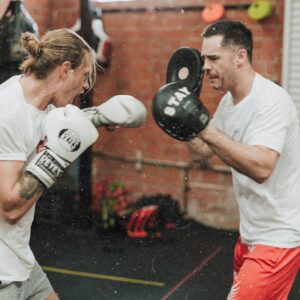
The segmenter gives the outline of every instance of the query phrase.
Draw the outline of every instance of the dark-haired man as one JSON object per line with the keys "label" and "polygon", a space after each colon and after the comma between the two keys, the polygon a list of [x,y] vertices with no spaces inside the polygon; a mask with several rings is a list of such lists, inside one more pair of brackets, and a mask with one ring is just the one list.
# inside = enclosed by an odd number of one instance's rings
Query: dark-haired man
{"label": "dark-haired man", "polygon": [[240,237],[236,245],[234,255],[234,281],[227,299],[287,299],[290,290],[300,266],[300,142],[297,113],[292,99],[285,90],[256,72],[251,64],[253,47],[252,32],[243,23],[227,20],[220,20],[206,27],[203,33],[202,56],[204,60],[204,71],[213,89],[228,91],[222,98],[210,123],[197,137],[188,143],[192,159],[206,159],[215,153],[232,169],[233,186],[240,213]]}

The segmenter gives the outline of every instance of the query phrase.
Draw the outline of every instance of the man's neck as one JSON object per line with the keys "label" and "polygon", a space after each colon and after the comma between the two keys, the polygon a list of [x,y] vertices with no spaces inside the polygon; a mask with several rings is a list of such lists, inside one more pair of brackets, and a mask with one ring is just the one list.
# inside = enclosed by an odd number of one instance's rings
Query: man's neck
{"label": "man's neck", "polygon": [[47,80],[39,80],[33,77],[33,75],[25,75],[21,77],[20,81],[23,91],[26,102],[34,106],[40,110],[45,110],[51,101],[53,93]]}
{"label": "man's neck", "polygon": [[241,101],[250,93],[253,83],[255,76],[255,72],[252,68],[240,74],[238,79],[234,86],[230,89],[228,90],[231,92],[233,99],[234,105],[238,104]]}

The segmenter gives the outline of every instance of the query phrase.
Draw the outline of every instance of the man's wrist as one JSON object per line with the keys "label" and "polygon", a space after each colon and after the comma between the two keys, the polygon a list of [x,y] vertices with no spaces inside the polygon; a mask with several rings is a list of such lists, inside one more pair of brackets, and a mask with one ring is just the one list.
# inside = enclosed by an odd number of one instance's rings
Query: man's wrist
{"label": "man's wrist", "polygon": [[42,194],[46,189],[46,188],[42,182],[36,177],[32,174],[26,171],[20,180],[19,184],[20,184],[19,192],[21,197],[26,200],[30,200],[37,196],[41,196]]}
{"label": "man's wrist", "polygon": [[211,128],[213,127],[208,126],[203,130],[202,130],[198,136],[198,137],[204,141],[205,143],[208,138],[210,134]]}

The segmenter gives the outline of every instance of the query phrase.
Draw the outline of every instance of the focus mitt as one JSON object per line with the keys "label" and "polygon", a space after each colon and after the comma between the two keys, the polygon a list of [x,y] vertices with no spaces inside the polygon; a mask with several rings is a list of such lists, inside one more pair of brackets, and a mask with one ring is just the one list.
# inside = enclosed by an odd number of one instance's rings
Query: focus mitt
{"label": "focus mitt", "polygon": [[201,91],[203,75],[204,73],[202,68],[204,63],[199,51],[193,48],[187,47],[183,47],[176,50],[169,61],[167,68],[166,83],[177,82],[187,86],[190,91],[192,91],[199,96]]}
{"label": "focus mitt", "polygon": [[180,83],[172,82],[174,83],[169,83],[160,88],[153,99],[152,108],[152,113],[156,122],[161,129],[173,138],[183,141],[189,141],[198,136],[202,130],[206,128],[209,122],[209,113],[205,107],[198,98],[196,94],[190,91],[187,86]]}

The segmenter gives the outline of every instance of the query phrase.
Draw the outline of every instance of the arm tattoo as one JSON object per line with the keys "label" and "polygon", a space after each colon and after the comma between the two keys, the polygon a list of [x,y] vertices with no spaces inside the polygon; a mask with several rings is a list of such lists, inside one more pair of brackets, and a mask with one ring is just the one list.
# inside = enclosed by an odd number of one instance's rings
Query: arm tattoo
{"label": "arm tattoo", "polygon": [[25,173],[21,178],[19,184],[20,182],[20,187],[19,192],[21,197],[27,200],[31,200],[35,195],[41,195],[44,190],[44,187],[40,181],[29,173]]}

